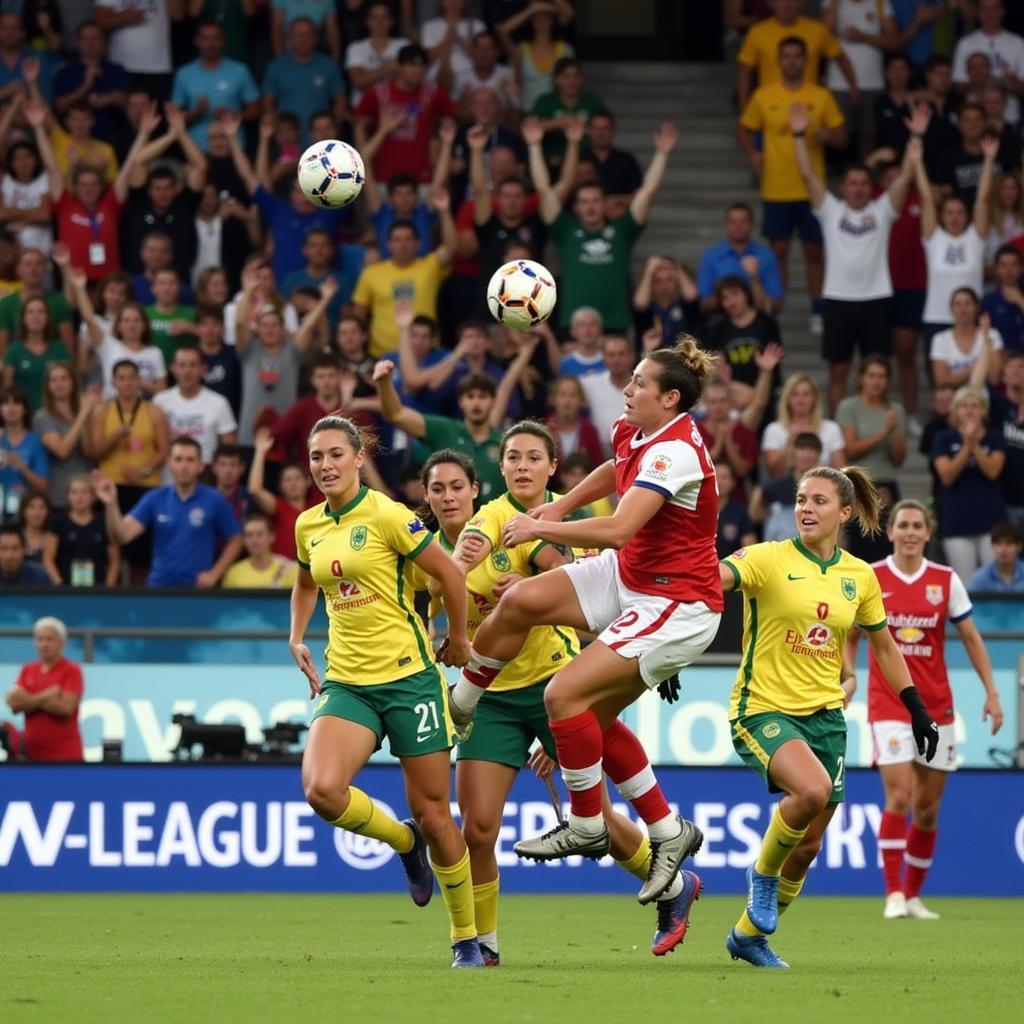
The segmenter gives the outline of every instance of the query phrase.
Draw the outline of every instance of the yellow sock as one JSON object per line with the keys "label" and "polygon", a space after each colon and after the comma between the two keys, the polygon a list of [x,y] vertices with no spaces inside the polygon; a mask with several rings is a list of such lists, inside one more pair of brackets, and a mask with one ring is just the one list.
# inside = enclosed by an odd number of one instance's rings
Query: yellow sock
{"label": "yellow sock", "polygon": [[441,894],[447,908],[451,923],[451,938],[453,942],[476,937],[477,931],[474,914],[474,889],[472,882],[468,849],[457,863],[451,866],[442,866],[432,863],[432,869],[438,880]]}
{"label": "yellow sock", "polygon": [[745,909],[734,929],[743,936],[754,937],[763,934],[750,920],[750,919]]}
{"label": "yellow sock", "polygon": [[399,853],[407,853],[412,849],[414,841],[413,833],[408,827],[389,815],[373,802],[367,794],[353,786],[349,786],[350,801],[342,815],[330,824],[337,827],[361,835],[376,839],[386,844]]}
{"label": "yellow sock", "polygon": [[651,851],[649,840],[645,835],[636,851],[628,860],[616,860],[617,865],[627,872],[642,880],[646,880],[650,869]]}
{"label": "yellow sock", "polygon": [[754,867],[759,874],[779,876],[783,865],[792,851],[796,847],[807,831],[806,827],[802,829],[791,828],[783,819],[778,805],[775,805],[767,831],[764,836],[761,851]]}
{"label": "yellow sock", "polygon": [[492,881],[473,885],[474,914],[476,930],[482,942],[486,936],[490,941],[487,943],[493,951],[497,952],[498,905],[500,878],[496,878]]}
{"label": "yellow sock", "polygon": [[778,889],[778,912],[780,916],[797,897],[803,887],[806,876],[796,881],[788,879],[784,877],[780,877]]}

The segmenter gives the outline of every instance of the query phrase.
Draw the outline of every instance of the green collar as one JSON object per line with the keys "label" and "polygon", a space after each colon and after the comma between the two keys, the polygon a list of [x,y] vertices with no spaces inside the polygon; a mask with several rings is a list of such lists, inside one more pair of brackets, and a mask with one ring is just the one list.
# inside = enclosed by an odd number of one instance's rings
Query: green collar
{"label": "green collar", "polygon": [[[507,497],[511,505],[520,513],[528,513],[529,510],[516,500],[510,492],[507,492]],[[545,502],[549,502],[553,500],[552,492],[549,490],[545,490]]]}
{"label": "green collar", "polygon": [[325,502],[324,509],[324,514],[333,520],[337,524],[343,516],[352,510],[363,500],[367,493],[368,487],[364,485],[359,488],[353,499],[341,508],[336,510],[332,510],[327,502]]}
{"label": "green collar", "polygon": [[454,552],[455,548],[448,540],[443,530],[439,527],[436,533],[436,536],[444,551],[450,553]]}
{"label": "green collar", "polygon": [[803,544],[799,537],[793,539],[793,543],[797,549],[801,554],[820,568],[822,575],[826,573],[827,569],[837,564],[842,556],[842,549],[837,545],[831,558],[827,561],[823,561],[814,554]]}

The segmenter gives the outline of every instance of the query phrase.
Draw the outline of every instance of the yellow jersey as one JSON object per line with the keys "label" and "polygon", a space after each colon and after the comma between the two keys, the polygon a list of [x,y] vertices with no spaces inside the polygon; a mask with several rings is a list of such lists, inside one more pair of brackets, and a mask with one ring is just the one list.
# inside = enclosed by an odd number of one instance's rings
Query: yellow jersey
{"label": "yellow jersey", "polygon": [[754,24],[747,32],[737,58],[738,63],[755,68],[757,72],[759,87],[780,81],[781,73],[778,61],[778,46],[783,39],[794,36],[803,40],[807,48],[805,82],[818,82],[822,56],[833,60],[842,54],[841,45],[833,33],[820,20],[799,16],[791,26],[782,25],[775,17],[770,17]]}
{"label": "yellow jersey", "polygon": [[[548,541],[532,541],[507,549],[501,543],[502,530],[509,519],[527,510],[507,493],[485,504],[467,524],[463,532],[480,534],[490,542],[491,550],[486,558],[467,575],[468,605],[468,632],[471,639],[482,622],[498,604],[493,589],[503,576],[513,572],[528,578],[538,573],[536,558]],[[497,676],[489,689],[497,692],[524,688],[550,677],[579,653],[579,642],[573,630],[550,626],[537,626],[531,629],[520,653]],[[547,501],[557,496],[549,494]]]}
{"label": "yellow jersey", "polygon": [[764,165],[761,184],[762,199],[774,202],[808,200],[809,194],[797,167],[794,139],[789,127],[789,112],[791,104],[800,103],[807,107],[810,122],[804,138],[813,170],[819,179],[825,180],[825,160],[824,145],[817,135],[824,128],[834,129],[844,124],[844,118],[832,94],[822,86],[806,82],[794,91],[779,83],[761,87],[752,94],[741,116],[741,124],[749,130],[763,132]]}
{"label": "yellow jersey", "polygon": [[233,564],[227,571],[221,583],[223,588],[291,588],[297,576],[298,567],[295,562],[275,554],[267,568],[262,570],[257,569],[253,566],[251,558],[246,558]]}
{"label": "yellow jersey", "polygon": [[363,485],[350,503],[334,512],[324,502],[299,514],[295,528],[298,565],[308,570],[324,594],[329,623],[328,645],[325,652],[328,679],[355,685],[372,685],[401,679],[434,664],[433,654],[422,624],[413,607],[407,565],[431,543],[432,535],[406,507]]}
{"label": "yellow jersey", "polygon": [[851,627],[874,631],[886,628],[887,618],[878,581],[870,565],[838,547],[830,561],[821,561],[797,539],[761,543],[739,550],[724,559],[744,597],[744,627],[742,660],[730,699],[729,720],[764,711],[775,711],[795,715],[808,715],[822,709],[843,707],[844,695],[840,685],[843,649]]}

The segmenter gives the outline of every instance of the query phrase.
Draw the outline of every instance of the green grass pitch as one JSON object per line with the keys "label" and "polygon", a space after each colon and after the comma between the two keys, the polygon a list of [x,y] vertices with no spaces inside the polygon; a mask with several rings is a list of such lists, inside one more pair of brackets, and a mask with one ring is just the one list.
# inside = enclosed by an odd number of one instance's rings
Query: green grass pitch
{"label": "green grass pitch", "polygon": [[510,896],[502,898],[502,967],[454,973],[448,966],[447,924],[439,897],[422,911],[399,895],[7,895],[0,898],[0,1019],[6,1023],[35,1022],[247,1022],[388,1022],[493,1024],[534,1021],[561,1024],[663,1020],[762,1024],[773,1021],[888,1022],[1020,1021],[1022,900],[936,899],[927,902],[942,914],[940,922],[882,921],[880,899],[802,898],[784,918],[774,947],[794,965],[790,971],[759,971],[727,957],[723,939],[742,906],[742,897],[704,896],[693,908],[690,933],[681,949],[660,960],[648,951],[655,916],[625,896]]}

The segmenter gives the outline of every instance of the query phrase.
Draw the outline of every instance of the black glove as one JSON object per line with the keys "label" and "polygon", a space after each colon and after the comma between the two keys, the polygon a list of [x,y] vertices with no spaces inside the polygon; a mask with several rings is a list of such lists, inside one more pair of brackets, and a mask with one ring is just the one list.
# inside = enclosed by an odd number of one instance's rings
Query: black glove
{"label": "black glove", "polygon": [[660,698],[670,704],[676,702],[679,698],[681,686],[678,674],[677,673],[662,681],[658,686],[658,691]]}
{"label": "black glove", "polygon": [[939,734],[938,727],[925,708],[916,687],[910,684],[899,692],[899,697],[911,715],[912,730],[919,754],[924,755],[927,762],[931,762],[936,754]]}

